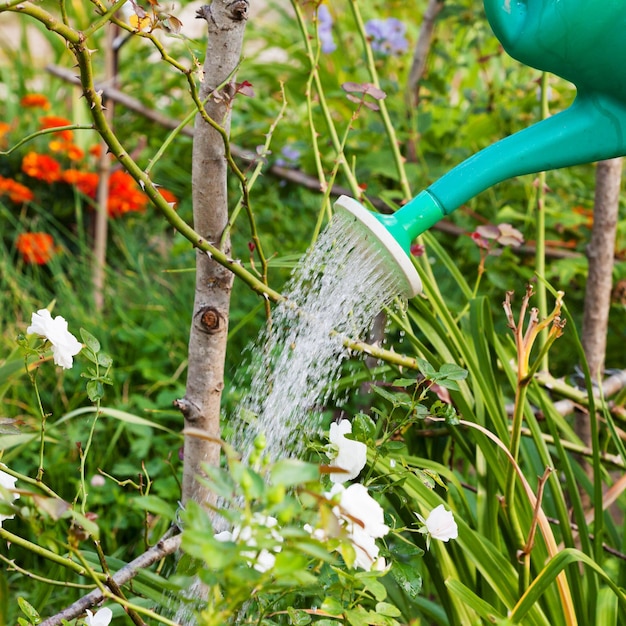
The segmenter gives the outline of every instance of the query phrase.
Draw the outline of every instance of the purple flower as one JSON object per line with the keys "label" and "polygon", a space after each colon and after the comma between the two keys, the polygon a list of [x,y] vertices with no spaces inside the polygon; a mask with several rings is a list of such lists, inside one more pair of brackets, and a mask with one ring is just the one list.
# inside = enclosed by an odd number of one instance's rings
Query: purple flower
{"label": "purple flower", "polygon": [[301,154],[299,150],[289,145],[285,145],[281,150],[281,155],[283,156],[277,158],[275,162],[276,165],[282,167],[289,167],[294,168],[299,165],[299,161]]}
{"label": "purple flower", "polygon": [[404,23],[396,18],[390,18],[386,19],[373,19],[368,21],[365,25],[365,30],[367,34],[372,40],[371,45],[373,50],[384,55],[399,54],[407,51],[408,47],[408,42],[405,37],[406,27]]}
{"label": "purple flower", "polygon": [[326,54],[331,53],[337,48],[333,38],[332,31],[333,20],[327,5],[321,5],[318,10],[317,18],[318,20],[318,35],[321,46],[321,51]]}

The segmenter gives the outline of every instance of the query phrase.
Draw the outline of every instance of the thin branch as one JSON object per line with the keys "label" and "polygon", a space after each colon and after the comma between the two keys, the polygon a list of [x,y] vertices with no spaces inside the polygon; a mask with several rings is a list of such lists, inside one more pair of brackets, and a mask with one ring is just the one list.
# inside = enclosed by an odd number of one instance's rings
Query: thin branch
{"label": "thin branch", "polygon": [[[575,388],[567,384],[562,380],[553,378],[550,374],[538,373],[536,379],[540,384],[548,389],[553,393],[563,396],[565,398],[554,403],[554,407],[561,416],[571,415],[578,406],[588,406],[589,402],[587,391]],[[603,381],[602,386],[602,392],[600,395],[599,390],[594,389],[594,397],[598,398],[611,396],[626,388],[626,369],[620,371]]]}
{"label": "thin branch", "polygon": [[[153,547],[129,563],[112,575],[111,580],[119,586],[124,585],[135,577],[141,570],[149,567],[155,563],[177,551],[180,547],[182,535],[178,534],[173,536],[166,537],[161,540]],[[41,622],[39,626],[60,626],[64,620],[69,621],[78,617],[84,613],[86,609],[95,606],[104,599],[104,595],[100,589],[95,589],[55,615]]]}
{"label": "thin branch", "polygon": [[[592,449],[566,440],[561,439],[560,443],[563,448],[580,456],[590,458],[594,455]],[[612,467],[626,472],[626,462],[618,455],[605,452],[601,452],[600,457],[604,464],[614,466]],[[555,444],[552,436],[544,433],[541,436],[547,445]],[[521,433],[522,437],[533,438],[533,433],[527,428],[522,428]]]}
{"label": "thin branch", "polygon": [[413,95],[413,104],[417,105],[419,98],[420,81],[424,76],[428,54],[430,50],[433,37],[436,20],[444,5],[444,0],[430,0],[423,17],[417,42],[414,50],[411,68],[407,84],[407,95],[409,100]]}

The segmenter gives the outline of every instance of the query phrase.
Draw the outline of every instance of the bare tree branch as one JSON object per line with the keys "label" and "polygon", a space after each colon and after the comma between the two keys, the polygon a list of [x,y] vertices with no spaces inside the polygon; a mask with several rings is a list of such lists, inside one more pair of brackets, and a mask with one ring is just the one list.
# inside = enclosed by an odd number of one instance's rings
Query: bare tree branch
{"label": "bare tree branch", "polygon": [[[112,580],[119,586],[123,585],[133,579],[139,572],[178,550],[180,546],[182,536],[178,534],[173,536],[167,536],[161,540],[153,547],[126,565],[112,576]],[[69,621],[78,617],[84,613],[86,609],[93,607],[103,600],[103,595],[100,589],[95,589],[55,615],[41,622],[39,626],[60,626],[64,620]]]}
{"label": "bare tree branch", "polygon": [[414,104],[417,104],[419,100],[419,84],[425,72],[427,58],[429,53],[433,36],[436,19],[444,5],[444,0],[429,0],[427,8],[424,14],[418,38],[414,51],[411,68],[407,84],[407,91],[408,101],[412,99]]}
{"label": "bare tree branch", "polygon": [[[555,379],[550,374],[543,372],[539,372],[536,377],[538,382],[554,394],[565,398],[554,402],[554,408],[560,415],[565,416],[572,414],[577,407],[586,406],[590,400],[586,391],[567,384],[561,379]],[[619,392],[626,387],[626,370],[620,370],[602,382],[602,394],[599,389],[594,389],[594,395],[598,400],[602,397],[607,398]]]}
{"label": "bare tree branch", "polygon": [[[94,303],[96,311],[102,311],[104,304],[104,295],[106,260],[108,233],[108,214],[109,184],[112,167],[110,156],[107,151],[106,143],[100,138],[101,153],[98,158],[97,210],[94,225],[94,255],[92,273]],[[113,44],[117,31],[117,26],[111,23],[106,26],[104,59],[105,63],[105,80],[115,85],[117,77],[117,59],[118,53]],[[110,126],[113,127],[115,112],[115,102],[111,99],[103,97],[104,114]]]}

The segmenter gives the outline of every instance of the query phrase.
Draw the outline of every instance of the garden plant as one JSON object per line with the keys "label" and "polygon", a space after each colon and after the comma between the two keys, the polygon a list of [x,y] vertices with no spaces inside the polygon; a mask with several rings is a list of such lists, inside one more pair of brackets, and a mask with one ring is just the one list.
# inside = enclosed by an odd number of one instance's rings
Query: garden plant
{"label": "garden plant", "polygon": [[618,218],[622,159],[516,178],[480,194],[414,242],[411,253],[425,290],[407,302],[395,297],[372,319],[367,334],[342,337],[342,358],[320,397],[299,407],[298,422],[287,434],[297,445],[274,450],[262,431],[240,450],[240,435],[259,420],[242,410],[260,356],[266,354],[292,270],[323,237],[337,195],[348,194],[374,210],[390,214],[465,158],[495,141],[567,107],[575,95],[571,84],[508,58],[489,29],[481,3],[474,0],[336,0],[213,0],[208,4],[160,4],[155,0],[1,0],[0,5],[0,407],[0,624],[131,624],[503,625],[559,626],[626,623],[625,434],[624,298],[626,233]]}

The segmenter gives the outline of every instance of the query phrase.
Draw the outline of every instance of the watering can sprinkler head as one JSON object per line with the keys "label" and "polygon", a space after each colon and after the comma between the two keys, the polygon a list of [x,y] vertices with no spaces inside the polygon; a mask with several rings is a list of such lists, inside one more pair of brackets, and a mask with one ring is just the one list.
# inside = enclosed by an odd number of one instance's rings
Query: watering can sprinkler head
{"label": "watering can sprinkler head", "polygon": [[411,241],[402,227],[396,230],[393,215],[384,216],[370,212],[361,203],[350,197],[343,195],[337,199],[334,205],[336,212],[341,214],[347,224],[352,236],[359,244],[367,247],[372,256],[377,256],[379,260],[388,270],[396,275],[400,284],[400,292],[407,297],[413,297],[422,291],[422,283],[410,257],[410,247]]}
{"label": "watering can sprinkler head", "polygon": [[342,196],[335,205],[338,210],[349,216],[367,243],[387,260],[389,271],[397,274],[403,285],[403,296],[412,297],[421,291],[421,283],[411,259],[410,250],[411,241],[461,205],[489,187],[513,177],[626,155],[626,37],[626,0],[484,0],[485,12],[495,34],[510,55],[525,64],[557,75],[573,83],[577,89],[577,98],[568,109],[508,137],[482,150],[457,166],[392,215],[371,214],[357,201]]}

